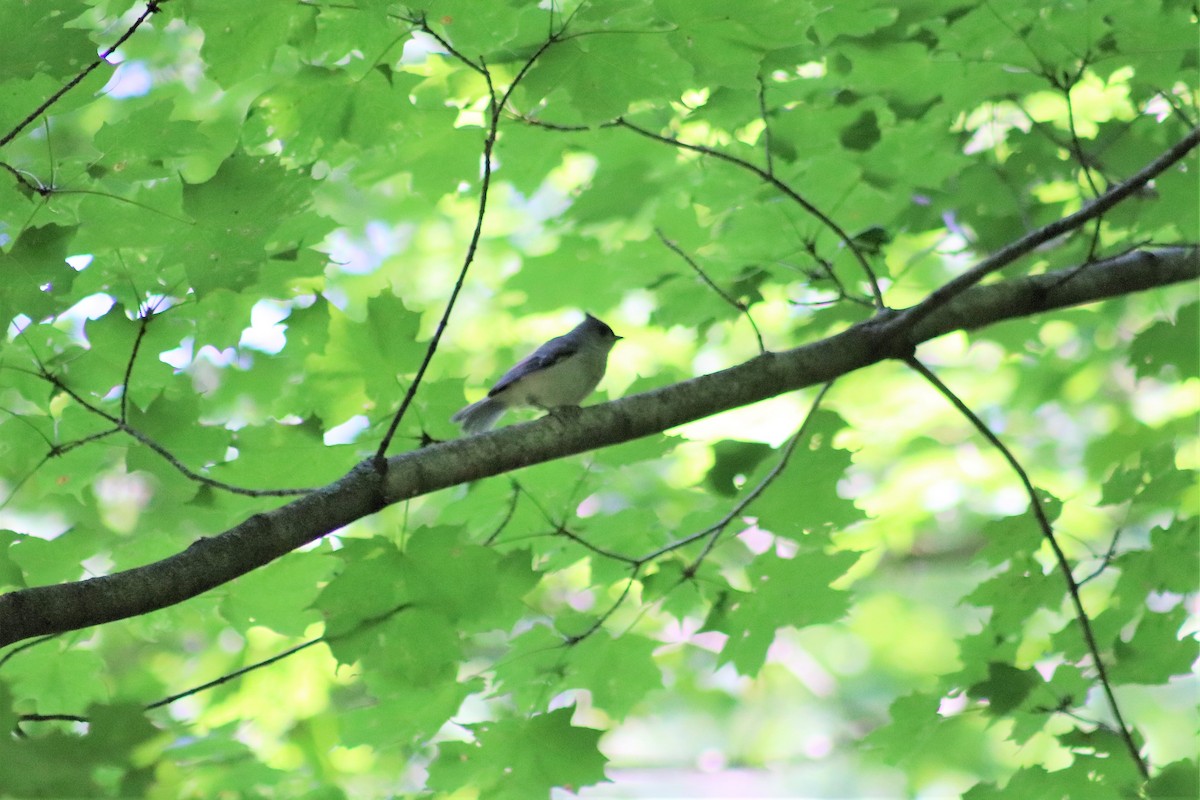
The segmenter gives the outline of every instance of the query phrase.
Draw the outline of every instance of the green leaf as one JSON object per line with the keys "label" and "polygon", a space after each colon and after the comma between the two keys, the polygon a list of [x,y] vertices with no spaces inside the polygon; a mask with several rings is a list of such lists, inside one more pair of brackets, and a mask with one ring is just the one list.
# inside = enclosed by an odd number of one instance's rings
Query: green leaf
{"label": "green leaf", "polygon": [[344,474],[359,460],[357,451],[351,447],[327,446],[316,420],[309,420],[301,424],[249,427],[239,430],[232,438],[230,445],[238,449],[236,458],[222,462],[211,471],[212,477],[237,486],[256,489],[298,488],[313,487],[328,483]]}
{"label": "green leaf", "polygon": [[[566,122],[596,123],[608,121],[626,112],[633,103],[650,100],[660,102],[676,96],[684,89],[691,76],[691,70],[660,36],[649,35],[627,40],[598,33],[565,41],[545,52],[528,74],[524,84],[526,92],[546,98],[555,109],[563,100],[572,112]],[[627,22],[651,33],[659,25],[648,15],[637,19],[631,19]],[[589,11],[586,7],[579,21],[585,25]],[[610,16],[605,22],[613,25],[615,20]]]}
{"label": "green leaf", "polygon": [[787,626],[796,628],[837,621],[849,610],[850,596],[846,591],[832,588],[830,584],[845,573],[859,559],[856,553],[801,552],[791,559],[765,555],[756,560],[748,577],[752,592],[734,597],[728,607],[710,616],[707,626],[729,635],[721,654],[721,662],[732,662],[742,675],[754,675],[764,664],[767,651],[779,627]]}
{"label": "green leaf", "polygon": [[686,2],[679,0],[657,0],[655,5],[674,26],[669,35],[672,46],[680,58],[688,61],[695,70],[697,79],[705,85],[757,89],[757,79],[761,72],[761,61],[766,50],[804,41],[807,27],[817,15],[814,7],[807,3],[780,3],[763,0],[742,4],[737,15],[730,14],[728,5],[717,0]]}
{"label": "green leaf", "polygon": [[994,611],[993,624],[1002,627],[1018,623],[1041,609],[1057,610],[1061,607],[1066,591],[1061,577],[1055,574],[1046,574],[1041,565],[1034,557],[1015,557],[1009,567],[992,578],[981,583],[971,592],[963,598],[963,602],[982,607],[991,607]]}
{"label": "green leaf", "polygon": [[713,445],[714,462],[706,477],[706,483],[714,491],[721,495],[734,496],[739,488],[738,478],[744,481],[748,475],[752,474],[756,466],[772,452],[772,448],[767,445],[756,442],[741,442],[730,440],[722,440]]}
{"label": "green leaf", "polygon": [[228,158],[213,177],[204,183],[184,186],[183,210],[195,223],[180,245],[187,257],[185,268],[194,289],[201,296],[219,289],[240,291],[257,282],[269,257],[300,246],[318,242],[328,225],[307,211],[311,204],[309,180],[296,172],[288,170],[272,159],[243,156]]}
{"label": "green leaf", "polygon": [[252,625],[262,625],[285,635],[298,636],[303,634],[308,625],[320,619],[315,612],[303,613],[317,596],[320,584],[328,578],[335,565],[334,560],[319,550],[290,554],[235,581],[221,604],[221,615],[242,632]]}
{"label": "green leaf", "polygon": [[517,552],[504,556],[489,548],[463,541],[460,529],[436,529],[419,530],[409,539],[396,580],[402,582],[404,595],[416,606],[435,610],[463,629],[507,628],[521,615],[520,598],[536,584],[536,576],[529,568],[528,555]]}
{"label": "green leaf", "polygon": [[4,257],[4,270],[6,277],[6,289],[0,296],[0,318],[10,320],[19,312],[36,318],[60,309],[64,298],[68,297],[76,274],[65,262],[74,228],[57,225],[47,225],[40,227],[31,227],[22,232],[11,249]]}
{"label": "green leaf", "polygon": [[109,691],[98,678],[104,671],[105,665],[97,653],[89,651],[48,646],[30,650],[8,665],[6,672],[14,691],[23,696],[38,697],[46,713],[71,714],[82,715],[94,702],[107,702]]}
{"label": "green leaf", "polygon": [[987,784],[978,784],[963,794],[964,800],[987,800],[1012,797],[1030,798],[1034,800],[1051,800],[1055,798],[1081,796],[1116,799],[1119,795],[1110,791],[1104,792],[1085,778],[1081,780],[1067,770],[1060,770],[1051,772],[1040,766],[1034,766],[1019,770],[1002,788]]}
{"label": "green leaf", "polygon": [[900,12],[896,9],[880,7],[870,0],[855,0],[841,4],[834,8],[827,9],[814,20],[814,31],[825,44],[840,35],[853,36],[861,36],[872,32],[892,22]]}
{"label": "green leaf", "polygon": [[1156,800],[1175,800],[1175,798],[1188,798],[1200,794],[1200,771],[1195,760],[1179,760],[1163,766],[1151,779],[1147,785],[1147,796]]}
{"label": "green leaf", "polygon": [[571,726],[574,708],[563,708],[525,720],[504,720],[471,726],[476,740],[471,743],[452,742],[439,745],[439,756],[430,768],[429,786],[437,790],[449,792],[467,786],[483,791],[493,798],[530,798],[547,796],[551,788],[560,787],[573,791],[605,780],[604,765],[607,760],[596,748],[601,731]]}
{"label": "green leaf", "polygon": [[1200,654],[1200,642],[1190,635],[1180,640],[1179,631],[1189,617],[1186,609],[1182,604],[1165,613],[1146,612],[1138,624],[1137,629],[1129,640],[1118,639],[1112,647],[1117,661],[1109,669],[1110,679],[1115,683],[1164,684],[1171,676],[1189,673]]}
{"label": "green leaf", "polygon": [[218,0],[214,3],[189,1],[169,10],[173,13],[181,13],[188,21],[201,27],[221,30],[224,35],[206,38],[201,54],[207,66],[207,72],[225,87],[235,85],[250,75],[269,69],[287,49],[286,44],[300,44],[312,35],[312,22],[317,9],[277,6],[260,13],[233,0]]}
{"label": "green leaf", "polygon": [[[12,75],[35,72],[59,79],[70,78],[97,59],[94,47],[85,30],[71,23],[85,10],[71,0],[49,0],[43,4],[21,3],[6,4],[0,14],[0,25],[6,30],[23,32],[23,36],[15,37],[0,57],[0,75]],[[51,40],[55,46],[48,49],[42,45]]]}
{"label": "green leaf", "polygon": [[[325,421],[341,423],[355,412],[367,411],[371,403],[379,403],[388,408],[402,397],[405,383],[400,378],[415,372],[424,354],[424,345],[416,341],[418,316],[406,308],[401,300],[391,295],[381,295],[368,300],[365,321],[356,320],[333,309],[329,309],[330,319],[328,338],[323,353],[308,358],[306,365],[317,390],[343,399],[338,404],[317,409]],[[365,396],[358,400],[355,390],[360,384]]]}
{"label": "green leaf", "polygon": [[658,644],[654,641],[629,632],[615,638],[601,630],[570,646],[567,661],[569,673],[564,679],[563,686],[586,689],[590,692],[594,705],[617,719],[623,719],[632,711],[639,699],[662,686],[662,675],[652,656]]}
{"label": "green leaf", "polygon": [[490,63],[496,63],[494,51],[505,49],[517,39],[520,32],[529,27],[537,31],[536,36],[540,36],[546,27],[553,24],[553,19],[548,10],[535,6],[529,6],[518,10],[514,7],[489,9],[467,0],[434,0],[427,8],[430,22],[453,43],[457,50],[474,59],[486,54]]}
{"label": "green leaf", "polygon": [[50,584],[71,580],[78,580],[82,574],[80,563],[93,552],[96,546],[96,540],[84,530],[68,531],[51,541],[31,536],[21,536],[13,541],[8,550],[10,560],[20,567],[26,583],[33,586]]}
{"label": "green leaf", "polygon": [[[749,512],[758,516],[760,526],[777,534],[798,539],[811,532],[843,528],[865,517],[851,500],[841,496],[839,487],[851,462],[850,452],[833,446],[834,435],[845,427],[845,422],[833,412],[819,411],[812,417],[804,438],[795,449],[785,469],[750,507]],[[747,484],[755,485],[753,477]]]}
{"label": "green leaf", "polygon": [[1167,366],[1173,367],[1181,378],[1200,378],[1200,347],[1191,333],[1200,328],[1200,303],[1193,302],[1180,308],[1173,322],[1158,321],[1137,335],[1131,345],[1129,361],[1135,368],[1138,377],[1156,376]]}
{"label": "green leaf", "polygon": [[379,538],[368,540],[352,540],[345,543],[339,554],[347,566],[321,590],[313,605],[326,616],[326,635],[335,641],[334,653],[345,652],[345,664],[357,658],[358,646],[347,644],[345,650],[337,644],[339,637],[356,635],[361,628],[369,628],[372,623],[385,619],[403,605],[401,599],[403,594],[396,580],[402,568],[402,556],[389,541]]}
{"label": "green leaf", "polygon": [[1044,540],[1042,531],[1033,513],[1026,513],[1021,515],[1002,518],[988,521],[983,527],[981,533],[984,543],[978,554],[978,558],[989,566],[996,566],[1016,556],[1027,557],[1036,552]]}
{"label": "green leaf", "polygon": [[437,612],[419,608],[407,607],[380,620],[373,620],[363,625],[344,641],[335,641],[330,649],[344,655],[357,648],[365,671],[364,683],[376,697],[385,698],[400,693],[422,692],[429,688],[436,688],[453,680],[463,654],[459,633],[448,619]]}
{"label": "green leaf", "polygon": [[968,691],[974,698],[988,701],[988,713],[998,716],[1004,715],[1020,706],[1035,688],[1043,682],[1035,670],[1022,670],[1005,663],[991,661],[988,665],[988,679],[970,687]]}
{"label": "green leaf", "polygon": [[341,744],[348,747],[389,745],[395,743],[426,742],[453,717],[469,694],[481,691],[483,687],[480,681],[458,683],[442,681],[415,691],[412,687],[398,687],[377,701],[351,708],[340,714],[338,719]]}

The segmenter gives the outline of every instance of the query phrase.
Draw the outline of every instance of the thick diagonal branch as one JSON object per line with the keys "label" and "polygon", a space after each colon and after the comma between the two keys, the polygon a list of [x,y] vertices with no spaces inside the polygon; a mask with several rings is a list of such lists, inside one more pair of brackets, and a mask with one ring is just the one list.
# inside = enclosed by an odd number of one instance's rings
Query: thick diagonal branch
{"label": "thick diagonal branch", "polygon": [[584,410],[567,423],[553,416],[486,434],[439,444],[389,459],[385,480],[366,462],[338,481],[268,513],[256,515],[220,535],[199,540],[183,552],[145,566],[98,578],[12,592],[0,597],[0,645],[135,616],[178,603],[231,580],[390,504],[473,480],[658,433],[687,422],[830,380],[886,359],[907,356],[917,344],[956,329],[971,329],[1005,320],[1200,278],[1200,248],[1181,247],[1131,253],[1078,268],[968,289],[912,326],[904,312],[873,318],[832,337],[785,352],[765,354],[729,369]]}

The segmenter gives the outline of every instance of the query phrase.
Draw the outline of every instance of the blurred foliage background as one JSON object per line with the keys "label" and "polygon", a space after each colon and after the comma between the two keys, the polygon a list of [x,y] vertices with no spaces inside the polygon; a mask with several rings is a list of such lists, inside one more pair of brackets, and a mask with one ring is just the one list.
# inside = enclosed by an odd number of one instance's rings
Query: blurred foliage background
{"label": "blurred foliage background", "polygon": [[[0,589],[13,590],[111,573],[163,558],[281,502],[246,490],[319,487],[374,452],[427,350],[465,264],[465,282],[392,452],[457,435],[447,418],[532,348],[593,312],[622,335],[596,402],[734,365],[759,353],[813,342],[872,315],[871,288],[854,250],[863,255],[891,307],[910,306],[990,252],[1082,206],[1157,157],[1196,126],[1196,8],[1187,2],[775,2],[383,2],[19,0],[0,9],[0,272]],[[0,662],[0,795],[15,797],[749,797],[1195,797],[1198,317],[1194,284],[940,337],[918,354],[1009,446],[1042,492],[1147,776],[1123,743],[1061,576],[1010,467],[920,375],[892,361],[840,378],[813,408],[816,391],[781,397],[626,444],[400,503],[210,593],[160,612],[4,649]],[[1072,267],[1131,249],[1200,241],[1195,153],[1126,202],[1002,270],[1001,279]]]}

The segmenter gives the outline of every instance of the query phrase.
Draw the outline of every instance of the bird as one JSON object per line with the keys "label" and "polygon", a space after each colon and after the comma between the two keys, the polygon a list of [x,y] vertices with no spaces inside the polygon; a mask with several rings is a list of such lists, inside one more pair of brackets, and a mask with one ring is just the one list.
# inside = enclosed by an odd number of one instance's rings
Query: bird
{"label": "bird", "polygon": [[581,323],[567,333],[549,340],[506,372],[488,392],[488,396],[459,410],[451,417],[451,421],[460,424],[465,435],[472,435],[490,430],[508,409],[518,407],[533,407],[552,412],[567,407],[577,407],[596,387],[605,374],[608,356],[616,342],[622,339],[606,323],[588,313]]}

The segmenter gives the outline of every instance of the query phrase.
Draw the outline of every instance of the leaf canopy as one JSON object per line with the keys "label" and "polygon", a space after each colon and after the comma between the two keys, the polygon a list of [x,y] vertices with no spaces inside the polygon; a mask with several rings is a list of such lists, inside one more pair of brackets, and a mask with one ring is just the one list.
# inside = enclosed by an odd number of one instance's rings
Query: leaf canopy
{"label": "leaf canopy", "polygon": [[[0,591],[11,593],[119,573],[185,552],[204,573],[204,541],[342,476],[389,441],[394,454],[458,435],[448,418],[524,354],[591,311],[621,334],[598,400],[642,392],[848,331],[887,307],[906,308],[1076,211],[1080,222],[978,275],[985,288],[1048,275],[1069,291],[1104,262],[1141,250],[1146,273],[1199,242],[1195,6],[1170,0],[1038,3],[691,1],[242,3],[235,0],[59,0],[0,4],[0,322]],[[740,790],[763,795],[1162,798],[1196,795],[1194,696],[1200,304],[1193,284],[1038,314],[972,331],[991,315],[976,306],[916,353],[978,418],[975,425],[910,364],[889,361],[846,375],[817,397],[788,394],[649,437],[496,476],[395,503],[219,587],[150,612],[0,650],[0,748],[0,795],[16,797],[632,797]],[[1125,197],[1091,212],[1158,159]],[[1009,449],[1020,475],[979,426]]]}

